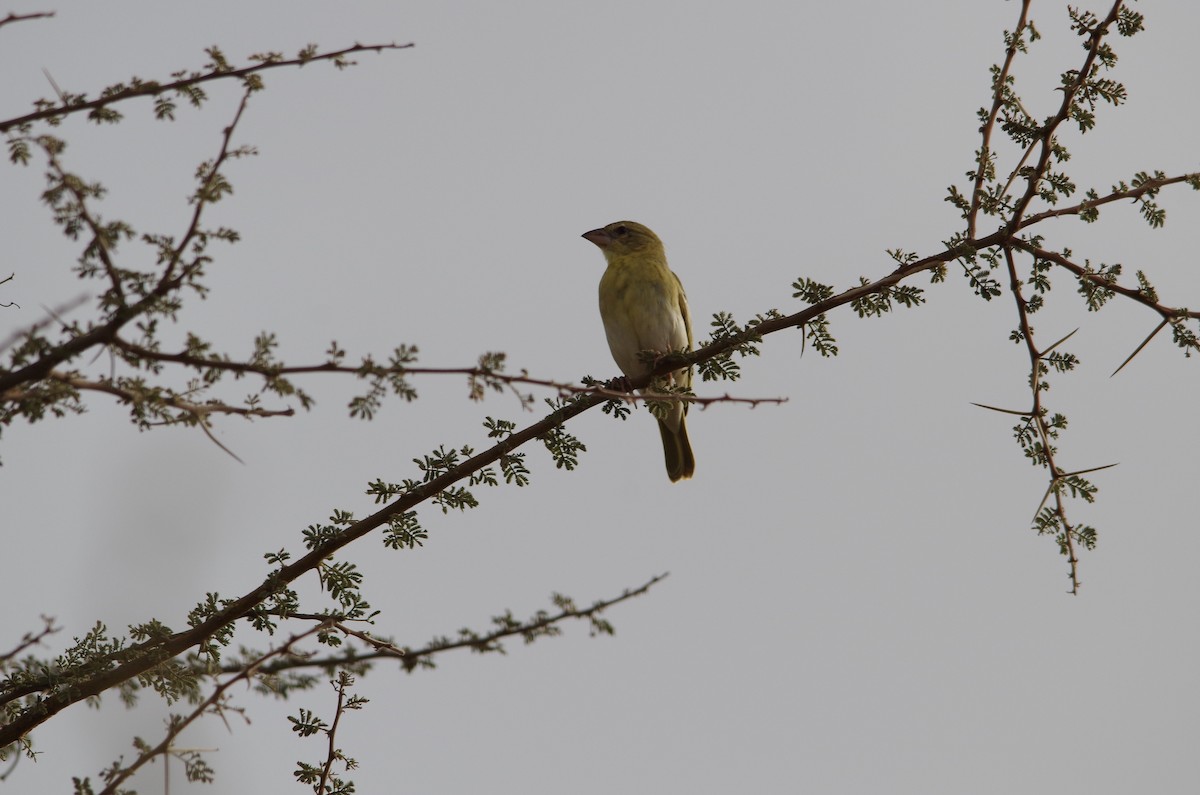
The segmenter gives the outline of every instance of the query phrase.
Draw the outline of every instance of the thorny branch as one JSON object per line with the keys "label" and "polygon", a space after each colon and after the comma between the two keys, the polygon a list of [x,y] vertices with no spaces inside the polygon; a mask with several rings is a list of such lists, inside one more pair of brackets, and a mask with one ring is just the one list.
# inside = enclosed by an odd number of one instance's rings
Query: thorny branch
{"label": "thorny branch", "polygon": [[[1068,560],[1073,593],[1077,593],[1079,585],[1078,574],[1078,559],[1075,546],[1078,535],[1067,518],[1061,492],[1058,487],[1063,475],[1054,458],[1056,450],[1052,441],[1057,435],[1057,429],[1047,422],[1045,409],[1042,403],[1043,383],[1042,379],[1047,369],[1043,359],[1046,352],[1038,350],[1028,318],[1028,304],[1022,293],[1022,281],[1017,270],[1011,248],[1005,247],[1004,252],[1010,280],[1010,285],[1019,318],[1021,334],[1025,342],[1030,362],[1030,373],[1029,380],[1032,397],[1032,405],[1028,412],[1026,422],[1035,426],[1039,441],[1030,443],[1027,448],[1032,451],[1049,471],[1050,485],[1047,492],[1048,497],[1052,492],[1055,502],[1055,515],[1061,524],[1060,544]],[[1035,515],[1041,511],[1040,505]]]}
{"label": "thorny branch", "polygon": [[[274,410],[256,407],[240,407],[217,402],[208,402],[201,404],[188,402],[178,395],[168,394],[153,386],[142,390],[121,386],[109,381],[88,380],[73,374],[53,371],[47,376],[47,380],[57,382],[76,390],[100,392],[117,397],[120,402],[127,404],[141,404],[147,400],[149,391],[155,392],[154,399],[189,416],[198,424],[209,425],[208,416],[212,414],[224,414],[255,417],[292,416],[296,413],[293,408]],[[19,400],[29,396],[18,390],[14,390],[3,397],[9,400]],[[146,423],[150,426],[165,423]]]}
{"label": "thorny branch", "polygon": [[[38,711],[28,711],[0,729],[0,747],[15,741],[71,704],[97,694],[152,668],[158,660],[178,655],[246,615],[284,584],[291,583],[343,548],[431,498],[530,441],[540,437],[574,417],[612,398],[598,394],[582,394],[565,406],[506,438],[500,443],[469,458],[435,478],[414,488],[368,517],[354,522],[298,559],[277,569],[268,579],[203,622],[161,640],[150,641],[127,649],[125,661],[77,683],[71,692],[60,692],[41,700]],[[819,316],[869,294],[880,292],[916,274],[936,268],[960,257],[964,249],[979,250],[1011,244],[1012,239],[1005,229],[989,235],[960,242],[958,246],[903,265],[878,280],[852,288],[793,314],[769,319],[741,333],[718,340],[691,353],[665,360],[650,373],[628,381],[632,389],[646,388],[653,379],[679,368],[710,359],[770,334],[803,325]]]}
{"label": "thorny branch", "polygon": [[[407,672],[427,665],[433,656],[460,649],[472,649],[478,651],[499,651],[503,640],[518,637],[528,638],[543,632],[549,627],[571,620],[591,620],[611,607],[644,594],[669,575],[665,573],[655,576],[636,588],[626,589],[617,597],[598,601],[584,609],[566,607],[559,612],[500,628],[488,633],[472,635],[455,640],[438,639],[418,648],[385,645],[365,653],[352,652],[322,657],[300,655],[276,660],[260,667],[260,673],[265,676],[306,668],[326,669],[378,659],[397,659]],[[223,667],[225,673],[240,670],[240,664]],[[368,641],[373,647],[381,642],[372,636]]]}
{"label": "thorny branch", "polygon": [[93,100],[68,101],[0,122],[0,133],[35,122],[59,119],[65,115],[94,110],[137,97],[154,96],[169,92],[179,92],[211,81],[246,78],[271,69],[303,66],[313,62],[332,61],[338,65],[345,65],[347,56],[365,52],[379,52],[412,48],[414,43],[394,43],[367,45],[358,44],[335,51],[323,53],[306,53],[294,58],[286,59],[276,54],[265,56],[259,63],[235,69],[216,64],[209,72],[193,74],[164,84],[154,81],[136,83],[132,86],[109,92]]}
{"label": "thorny branch", "polygon": [[993,86],[993,104],[987,119],[981,129],[982,142],[977,158],[975,183],[972,192],[972,199],[967,221],[967,238],[975,237],[977,218],[983,196],[982,187],[992,167],[991,137],[997,118],[1005,103],[1008,82],[1014,60],[1018,52],[1023,46],[1023,37],[1028,25],[1028,12],[1032,0],[1022,0],[1022,6],[1018,23],[1014,31],[1010,35],[1010,40],[1003,66],[995,78]]}
{"label": "thorny branch", "polygon": [[113,307],[108,320],[48,351],[36,361],[17,370],[0,373],[0,398],[6,397],[9,389],[45,378],[52,369],[92,347],[109,343],[125,325],[149,311],[169,294],[178,289],[199,269],[198,263],[184,264],[186,251],[200,233],[201,216],[211,200],[211,188],[225,162],[231,155],[231,137],[245,109],[249,96],[249,91],[243,97],[231,124],[225,129],[219,153],[196,193],[195,207],[189,224],[180,242],[172,251],[165,268],[155,287],[139,300],[131,304],[121,303]]}
{"label": "thorny branch", "polygon": [[[39,701],[38,710],[28,710],[0,729],[0,747],[13,743],[69,705],[101,693],[118,684],[148,671],[160,660],[175,657],[247,615],[282,586],[291,583],[318,566],[336,552],[451,487],[531,441],[540,438],[568,420],[612,398],[597,394],[583,394],[540,420],[511,435],[499,443],[462,461],[442,474],[413,488],[372,514],[349,525],[302,556],[272,572],[264,582],[202,622],[187,630],[130,647],[123,653],[124,661],[75,683],[70,692],[57,692]],[[887,276],[869,284],[858,286],[793,314],[766,320],[752,329],[721,339],[694,352],[665,360],[651,372],[628,381],[632,389],[646,388],[655,378],[682,367],[704,361],[778,331],[801,326],[820,315],[863,296],[894,286],[905,278],[957,259],[959,249],[950,249],[900,267]],[[1006,233],[1000,231],[971,242],[976,249],[1002,244]]]}
{"label": "thorny branch", "polygon": [[98,795],[114,795],[121,791],[120,786],[127,781],[140,769],[155,758],[171,753],[174,741],[186,728],[207,712],[222,712],[221,704],[226,692],[237,683],[247,680],[254,676],[266,662],[272,658],[289,655],[293,646],[328,627],[326,624],[320,624],[290,638],[282,644],[240,668],[229,680],[217,686],[210,695],[186,716],[173,716],[169,722],[167,731],[162,741],[155,746],[146,748],[131,764],[105,772],[106,787]]}
{"label": "thorny branch", "polygon": [[[781,330],[803,326],[824,314],[869,295],[881,293],[913,276],[988,249],[1003,251],[1031,363],[1033,403],[1029,416],[1036,424],[1041,448],[1046,451],[1056,518],[1064,523],[1066,554],[1070,560],[1073,589],[1077,589],[1074,525],[1066,524],[1059,487],[1073,473],[1064,471],[1052,460],[1051,430],[1038,394],[1044,354],[1034,343],[1013,254],[1016,249],[1043,256],[1042,249],[1019,236],[1021,231],[1051,218],[1083,212],[1105,202],[1134,198],[1151,189],[1144,185],[1067,208],[1026,215],[1052,158],[1055,130],[1069,117],[1072,104],[1090,74],[1105,34],[1117,18],[1123,3],[1117,1],[1103,21],[1090,31],[1087,55],[1075,81],[1065,87],[1062,105],[1040,130],[1035,148],[1040,147],[1035,164],[1024,172],[1029,184],[1021,197],[1008,211],[1004,227],[981,237],[968,220],[969,233],[938,253],[903,264],[878,280],[849,289],[789,315],[767,318],[762,323],[656,366],[651,373],[629,381],[630,388],[645,388],[655,378],[676,369],[711,359]],[[294,561],[279,566],[264,582],[190,629],[124,649],[121,659],[109,668],[75,682],[69,691],[52,692],[0,730],[0,747],[17,740],[65,708],[150,670],[161,661],[181,654],[247,615],[284,586],[319,566],[336,552],[505,456],[574,417],[613,398],[606,394],[584,391],[541,420],[408,491],[369,516],[349,524]],[[20,378],[0,381],[0,391],[47,375],[60,362],[95,344],[113,344],[118,330],[130,319],[119,310],[111,322],[68,343],[71,347],[56,358],[29,367]],[[989,154],[988,140],[997,117],[994,111],[985,125],[981,159]],[[1200,183],[1200,173],[1162,179],[1159,186],[1181,182]],[[972,198],[967,211],[972,219],[978,210],[977,196]],[[1079,276],[1067,263],[1044,257]],[[1029,4],[1022,4],[1022,21]]]}
{"label": "thorny branch", "polygon": [[[113,346],[137,358],[151,361],[175,363],[202,371],[226,371],[238,374],[252,374],[267,378],[312,374],[336,374],[379,377],[421,375],[463,375],[484,386],[536,386],[555,390],[560,397],[584,394],[596,394],[632,402],[657,401],[683,401],[702,406],[714,403],[742,403],[752,405],[785,403],[788,398],[748,398],[729,395],[702,397],[659,393],[640,395],[603,385],[583,386],[577,383],[534,377],[524,370],[517,374],[510,374],[487,366],[451,367],[381,366],[368,359],[356,367],[332,361],[314,365],[267,365],[221,358],[200,357],[184,353],[168,353],[141,347],[118,336],[111,341]],[[522,405],[528,407],[532,402],[532,398],[517,392]],[[482,398],[483,390],[477,390],[472,397]]]}

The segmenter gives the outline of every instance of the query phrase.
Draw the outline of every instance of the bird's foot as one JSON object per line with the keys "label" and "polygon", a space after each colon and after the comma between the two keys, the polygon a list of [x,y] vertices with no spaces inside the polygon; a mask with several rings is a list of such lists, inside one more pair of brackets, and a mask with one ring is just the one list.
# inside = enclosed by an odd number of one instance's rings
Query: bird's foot
{"label": "bird's foot", "polygon": [[613,378],[606,384],[606,388],[615,391],[628,393],[634,391],[630,379],[626,376],[622,376]]}

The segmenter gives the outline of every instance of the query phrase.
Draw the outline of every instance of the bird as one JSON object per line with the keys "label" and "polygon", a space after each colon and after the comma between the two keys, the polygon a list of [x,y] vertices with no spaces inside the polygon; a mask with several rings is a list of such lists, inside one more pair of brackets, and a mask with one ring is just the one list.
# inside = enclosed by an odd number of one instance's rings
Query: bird
{"label": "bird", "polygon": [[[693,349],[693,338],[688,303],[681,281],[669,268],[662,241],[647,226],[631,221],[618,221],[585,233],[581,236],[601,249],[608,264],[599,284],[599,309],[611,354],[626,378],[631,379],[647,374],[651,368],[638,354],[648,350],[659,356]],[[669,412],[657,420],[662,440],[667,473],[672,482],[693,477],[695,462],[686,427],[688,404],[684,401],[672,401]],[[668,373],[663,379],[674,386],[691,389],[692,369],[685,368]]]}

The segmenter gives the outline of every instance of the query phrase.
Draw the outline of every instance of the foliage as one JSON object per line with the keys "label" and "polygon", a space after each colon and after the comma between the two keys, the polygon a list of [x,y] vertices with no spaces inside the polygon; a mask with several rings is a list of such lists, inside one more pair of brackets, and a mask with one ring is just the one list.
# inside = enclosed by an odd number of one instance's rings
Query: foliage
{"label": "foliage", "polygon": [[[1016,408],[985,407],[1017,418],[1011,432],[1023,456],[1046,475],[1046,491],[1031,520],[1034,532],[1052,537],[1067,561],[1072,593],[1079,588],[1079,550],[1094,548],[1098,531],[1068,515],[1070,501],[1094,502],[1099,487],[1086,476],[1106,467],[1068,469],[1059,447],[1069,419],[1047,404],[1051,380],[1077,370],[1080,358],[1062,347],[1071,334],[1045,345],[1030,323],[1064,279],[1092,313],[1122,298],[1158,314],[1159,324],[1129,356],[1130,360],[1166,326],[1186,357],[1199,350],[1198,313],[1164,301],[1142,269],[1131,287],[1121,264],[1081,258],[1030,230],[1050,219],[1072,216],[1093,225],[1107,203],[1132,202],[1151,229],[1165,224],[1162,189],[1182,183],[1200,190],[1200,175],[1142,171],[1100,193],[1069,174],[1067,137],[1095,131],[1106,109],[1126,103],[1127,89],[1109,74],[1118,62],[1108,37],[1137,35],[1145,20],[1118,0],[1104,17],[1072,8],[1069,23],[1085,45],[1081,64],[1060,74],[1061,104],[1050,115],[1036,116],[1016,91],[1016,62],[1040,37],[1024,0],[1015,28],[1004,34],[1005,59],[991,68],[990,105],[978,109],[980,139],[963,186],[950,185],[946,200],[959,211],[962,226],[947,235],[940,251],[925,255],[889,249],[895,269],[874,280],[864,277],[842,290],[801,275],[791,283],[792,297],[805,304],[794,311],[766,310],[741,324],[727,311],[715,314],[706,344],[692,352],[653,352],[651,372],[638,379],[564,384],[508,372],[505,353],[485,351],[471,368],[419,367],[418,346],[401,342],[381,359],[365,353],[355,362],[334,340],[315,364],[290,365],[278,359],[279,340],[270,330],[259,333],[240,356],[218,350],[201,334],[187,330],[181,350],[166,350],[163,330],[176,327],[184,304],[206,295],[206,270],[223,246],[238,243],[237,230],[206,223],[208,209],[232,196],[228,164],[257,152],[234,141],[240,122],[268,70],[328,61],[341,69],[359,52],[402,49],[410,45],[360,45],[326,53],[311,44],[292,57],[263,52],[237,67],[215,46],[200,69],[177,71],[164,80],[131,79],[88,94],[67,92],[33,102],[33,111],[0,123],[12,165],[46,164],[44,203],[64,236],[80,245],[74,275],[99,289],[91,321],[67,321],[65,306],[0,345],[0,428],[84,411],[88,395],[107,395],[127,406],[136,428],[185,425],[209,434],[218,415],[275,419],[314,406],[299,379],[314,373],[336,373],[359,381],[364,390],[347,402],[350,417],[371,421],[390,399],[417,400],[416,377],[441,374],[466,376],[469,400],[511,391],[525,410],[537,404],[525,388],[552,390],[547,415],[521,429],[512,420],[485,418],[489,449],[442,445],[414,459],[413,476],[394,482],[378,477],[365,486],[375,511],[362,519],[341,508],[301,531],[302,552],[277,549],[263,554],[268,569],[258,587],[235,598],[209,592],[188,614],[180,631],[152,619],[116,637],[100,622],[52,658],[30,654],[58,630],[51,618],[0,657],[1,757],[35,754],[31,732],[68,706],[114,690],[131,706],[149,689],[167,705],[189,707],[171,717],[161,742],[135,741],[136,758],[116,760],[98,776],[106,792],[118,792],[140,768],[159,757],[180,759],[188,780],[211,781],[213,773],[200,753],[174,747],[177,735],[202,716],[238,715],[231,687],[245,682],[262,694],[287,699],[329,681],[336,699],[331,713],[300,705],[289,720],[298,737],[326,740],[322,758],[297,764],[296,780],[318,792],[352,792],[354,761],[334,742],[342,717],[369,704],[354,690],[376,661],[386,657],[410,672],[434,667],[436,655],[465,647],[479,654],[503,653],[505,640],[528,642],[557,635],[566,620],[586,620],[593,635],[613,634],[603,610],[652,588],[661,577],[583,610],[561,593],[552,597],[553,608],[521,621],[506,609],[485,632],[465,629],[415,650],[368,631],[380,616],[368,602],[362,570],[337,554],[379,527],[388,550],[414,550],[429,541],[417,509],[427,503],[447,514],[479,507],[481,487],[528,486],[534,477],[522,445],[538,439],[558,469],[576,470],[587,447],[565,427],[575,416],[596,407],[622,421],[653,380],[684,365],[697,368],[703,382],[739,380],[742,358],[761,356],[765,337],[785,329],[801,329],[801,351],[810,345],[824,358],[840,354],[828,315],[846,304],[862,319],[923,306],[927,290],[909,282],[924,272],[939,286],[954,262],[971,294],[988,303],[1010,295],[1015,325],[1008,337],[1028,354],[1029,403]],[[78,114],[96,124],[119,124],[128,101],[149,98],[154,119],[174,122],[185,105],[202,109],[214,84],[237,83],[243,98],[212,157],[196,168],[187,223],[177,232],[139,231],[132,222],[100,215],[104,186],[69,170],[67,142],[55,133],[67,117]],[[699,397],[685,390],[659,389],[649,401],[651,412],[662,412],[670,400],[706,402],[748,399]],[[252,379],[257,389],[239,401],[222,392],[229,380]],[[308,574],[321,588],[316,605],[302,600],[294,583]],[[235,644],[238,628],[265,638],[265,650]],[[79,363],[100,351],[112,356],[108,373]],[[136,267],[131,248],[147,251],[154,265]],[[980,216],[990,216],[998,231],[979,234]],[[94,792],[91,778],[79,778],[75,791]]]}

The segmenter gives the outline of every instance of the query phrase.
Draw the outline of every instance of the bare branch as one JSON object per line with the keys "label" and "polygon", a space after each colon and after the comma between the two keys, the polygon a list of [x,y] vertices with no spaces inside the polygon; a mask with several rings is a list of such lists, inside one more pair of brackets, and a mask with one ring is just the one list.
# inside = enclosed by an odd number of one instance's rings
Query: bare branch
{"label": "bare branch", "polygon": [[[3,303],[0,303],[0,308],[8,308],[15,307],[20,309],[20,306],[14,302],[7,302]],[[0,285],[4,284],[14,279],[16,273],[9,274],[11,275],[0,280]]]}
{"label": "bare branch", "polygon": [[50,18],[55,16],[55,12],[39,12],[24,14],[10,13],[5,17],[0,19],[0,27],[16,22],[27,21],[37,19]]}

